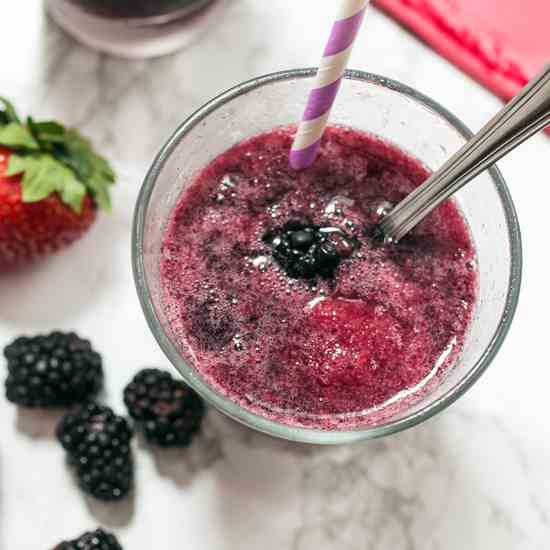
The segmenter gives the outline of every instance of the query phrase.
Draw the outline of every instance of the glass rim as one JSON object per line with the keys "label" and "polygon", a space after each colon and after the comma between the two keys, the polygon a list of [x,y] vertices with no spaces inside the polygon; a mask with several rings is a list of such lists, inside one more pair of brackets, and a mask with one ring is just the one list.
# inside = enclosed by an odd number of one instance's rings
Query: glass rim
{"label": "glass rim", "polygon": [[[521,285],[522,267],[522,249],[520,229],[514,205],[508,189],[498,169],[494,165],[488,171],[502,201],[510,240],[510,252],[511,258],[508,289],[503,312],[496,329],[480,358],[458,383],[433,402],[400,419],[377,426],[367,426],[351,430],[323,430],[289,425],[273,421],[246,409],[237,403],[222,395],[190,372],[186,374],[185,369],[192,370],[181,357],[177,349],[163,329],[155,310],[146,280],[142,249],[146,214],[156,181],[165,163],[183,138],[212,113],[235,98],[272,83],[313,77],[317,73],[317,68],[303,68],[272,73],[251,79],[235,86],[211,99],[182,122],[158,153],[146,175],[136,202],[132,231],[132,263],[135,286],[147,322],[161,349],[186,382],[210,404],[233,419],[262,432],[288,440],[318,444],[337,444],[381,437],[413,427],[445,409],[466,392],[479,378],[487,368],[500,348],[508,332],[517,307]],[[397,81],[379,75],[358,70],[347,70],[344,78],[377,85],[408,97],[432,110],[445,120],[467,140],[473,135],[466,125],[440,104],[422,93]]]}

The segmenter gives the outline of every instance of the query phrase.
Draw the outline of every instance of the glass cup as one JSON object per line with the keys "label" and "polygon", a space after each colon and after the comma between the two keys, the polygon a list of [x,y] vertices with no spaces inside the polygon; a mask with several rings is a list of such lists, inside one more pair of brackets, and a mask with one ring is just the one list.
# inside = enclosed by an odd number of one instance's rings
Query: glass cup
{"label": "glass cup", "polygon": [[[250,427],[275,436],[297,441],[321,444],[343,443],[383,436],[414,426],[446,408],[471,387],[495,357],[509,329],[516,307],[520,288],[522,259],[520,231],[513,204],[503,179],[496,168],[491,169],[454,195],[468,222],[477,251],[479,275],[479,296],[471,326],[460,358],[435,388],[405,409],[399,410],[375,424],[344,431],[330,431],[292,426],[267,419],[244,408],[214,390],[178,353],[162,303],[159,281],[159,266],[163,229],[179,196],[195,175],[214,158],[239,141],[281,125],[287,125],[299,121],[315,72],[314,68],[276,73],[254,79],[239,85],[213,99],[187,119],[176,131],[157,156],[145,179],[136,206],[132,239],[134,276],[139,298],[149,325],[160,346],[186,382],[217,409]],[[434,171],[472,134],[456,117],[430,98],[396,81],[359,71],[347,71],[331,117],[332,124],[350,126],[377,136],[414,156]]]}
{"label": "glass cup", "polygon": [[94,49],[118,56],[137,59],[155,57],[172,53],[189,45],[207,30],[210,25],[223,19],[223,11],[226,0],[45,0],[50,15],[65,31],[84,44]]}

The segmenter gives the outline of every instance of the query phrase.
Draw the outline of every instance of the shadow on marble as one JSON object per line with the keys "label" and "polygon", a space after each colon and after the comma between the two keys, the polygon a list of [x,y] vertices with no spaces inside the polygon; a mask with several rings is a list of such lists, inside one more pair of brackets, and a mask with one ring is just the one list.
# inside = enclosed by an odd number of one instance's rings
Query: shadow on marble
{"label": "shadow on marble", "polygon": [[114,211],[111,215],[101,214],[89,233],[68,248],[38,262],[33,266],[0,276],[0,319],[21,326],[21,331],[44,330],[54,330],[87,307],[97,302],[101,293],[107,290],[107,283],[116,277],[116,268],[119,262],[117,247],[128,238],[129,230],[123,223],[118,223]]}
{"label": "shadow on marble", "polygon": [[55,439],[55,430],[59,421],[66,412],[62,409],[51,410],[45,409],[30,409],[22,407],[17,407],[16,418],[16,430],[33,439]]}
{"label": "shadow on marble", "polygon": [[[262,27],[270,23],[259,17],[254,3],[224,0],[229,4],[223,11],[222,20],[216,22],[192,45],[193,55],[186,48],[172,55],[150,60],[126,60],[95,52],[72,41],[52,22],[45,24],[45,83],[42,103],[48,106],[51,116],[61,117],[68,123],[79,127],[102,147],[107,147],[117,160],[149,164],[154,154],[181,122],[205,102],[226,89],[256,75],[280,67],[264,67],[261,63],[262,53],[272,48]],[[245,34],[247,40],[235,40]],[[209,64],[213,70],[204,70]]]}
{"label": "shadow on marble", "polygon": [[[270,23],[257,15],[263,9],[254,2],[231,0],[230,5],[226,8],[223,23],[214,25],[194,46],[202,55],[190,55],[185,50],[173,55],[154,60],[147,69],[150,76],[147,81],[146,91],[150,106],[168,131],[172,131],[193,111],[218,94],[239,83],[278,67],[265,67],[262,57],[265,52],[272,50],[272,43],[267,37],[262,27]],[[246,40],[238,38],[246,35]],[[212,70],[204,70],[210,65]]]}
{"label": "shadow on marble", "polygon": [[423,425],[393,436],[340,448],[319,449],[304,460],[302,475],[302,525],[296,533],[294,547],[298,550],[310,550],[320,545],[328,550],[351,546],[360,540],[363,548],[418,548],[418,526],[437,525],[448,512],[448,495],[453,491],[453,472],[457,468],[440,422],[432,421]]}
{"label": "shadow on marble", "polygon": [[261,548],[265,550],[274,550],[280,548],[292,548],[291,534],[297,529],[300,518],[300,501],[302,448],[286,441],[278,440],[254,431],[218,413],[212,416],[212,424],[221,441],[223,458],[213,465],[210,475],[214,482],[214,494],[211,508],[212,524],[217,525],[226,548]]}
{"label": "shadow on marble", "polygon": [[445,431],[445,422],[432,421],[414,429],[379,440],[332,447],[304,445],[274,439],[236,425],[231,420],[219,418],[217,422],[224,434],[222,441],[224,458],[213,467],[218,494],[218,512],[226,536],[231,539],[238,533],[247,532],[255,543],[261,544],[260,534],[267,530],[286,533],[285,539],[268,545],[269,549],[281,545],[298,550],[338,550],[342,548],[417,548],[415,526],[441,521],[448,513],[448,495],[453,491],[454,473],[457,469],[456,456]]}
{"label": "shadow on marble", "polygon": [[177,487],[185,488],[192,484],[195,477],[205,470],[212,468],[214,464],[223,459],[223,454],[220,440],[212,428],[210,420],[213,412],[209,412],[204,422],[200,433],[196,435],[189,447],[167,449],[156,447],[147,443],[141,433],[137,435],[139,451],[150,453],[153,458],[156,469],[160,476],[170,479]]}
{"label": "shadow on marble", "polygon": [[97,520],[99,524],[109,528],[119,528],[129,525],[134,515],[135,509],[135,502],[136,496],[134,487],[134,492],[126,498],[120,501],[114,502],[103,502],[88,496],[85,497],[87,507],[93,517]]}

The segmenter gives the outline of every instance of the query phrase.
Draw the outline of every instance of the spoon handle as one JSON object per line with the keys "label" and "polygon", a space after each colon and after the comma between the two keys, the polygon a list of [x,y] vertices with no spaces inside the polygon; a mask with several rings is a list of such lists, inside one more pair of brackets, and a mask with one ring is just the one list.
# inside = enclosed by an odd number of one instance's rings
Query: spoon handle
{"label": "spoon handle", "polygon": [[404,199],[382,220],[380,227],[387,242],[397,242],[426,216],[429,212],[479,174],[527,139],[550,123],[550,65],[548,65],[517,95],[473,137],[438,170],[430,176],[427,180]]}

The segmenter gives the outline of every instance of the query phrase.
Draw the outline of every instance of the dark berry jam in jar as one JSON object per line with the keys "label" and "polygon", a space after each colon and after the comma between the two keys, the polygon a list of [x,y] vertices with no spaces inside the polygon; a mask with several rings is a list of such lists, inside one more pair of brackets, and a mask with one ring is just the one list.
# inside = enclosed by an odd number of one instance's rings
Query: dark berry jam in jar
{"label": "dark berry jam in jar", "polygon": [[101,17],[118,18],[166,22],[184,17],[209,4],[213,0],[70,0],[70,3],[83,9],[87,12]]}
{"label": "dark berry jam in jar", "polygon": [[69,34],[84,45],[109,54],[132,59],[152,58],[173,53],[193,43],[197,37],[206,32],[210,25],[223,20],[222,11],[226,4],[224,0],[46,0],[47,9],[51,18]]}

